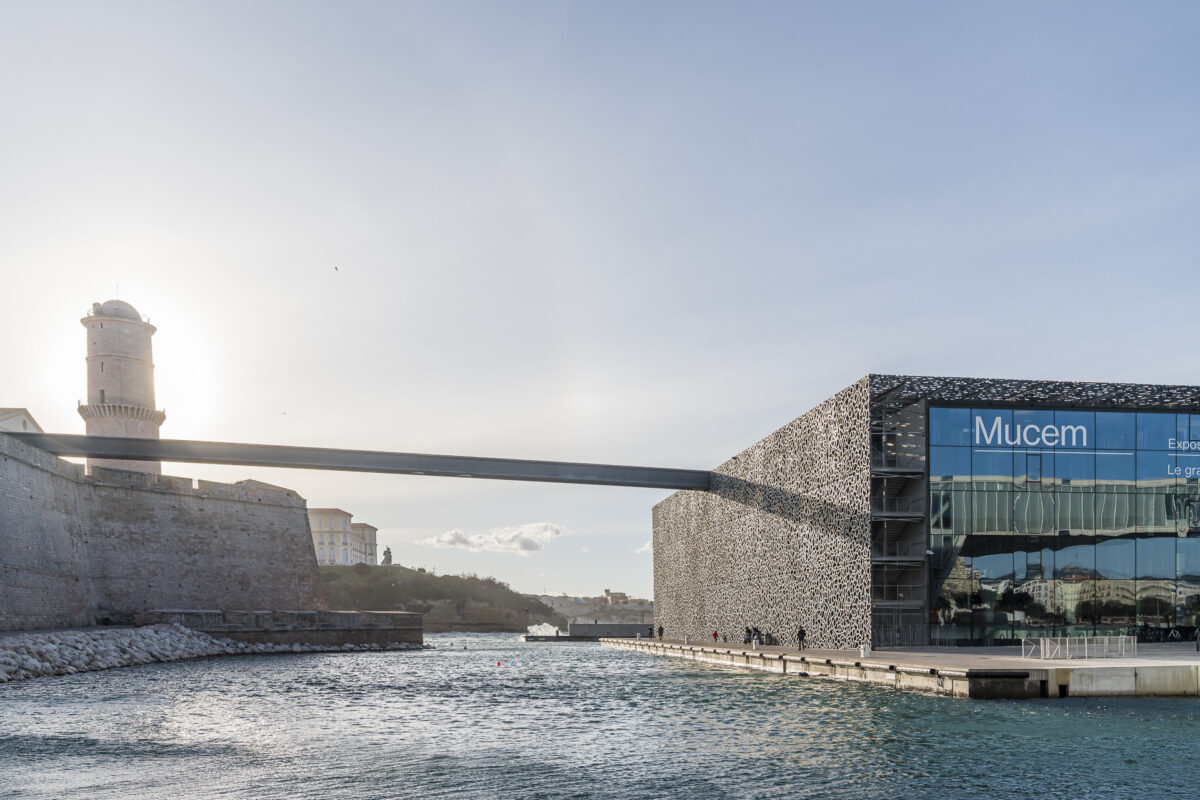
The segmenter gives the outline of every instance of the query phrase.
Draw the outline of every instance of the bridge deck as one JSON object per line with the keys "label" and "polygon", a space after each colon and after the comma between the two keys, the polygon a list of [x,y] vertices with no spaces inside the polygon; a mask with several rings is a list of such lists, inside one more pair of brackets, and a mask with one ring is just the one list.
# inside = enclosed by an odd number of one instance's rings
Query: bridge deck
{"label": "bridge deck", "polygon": [[644,488],[709,490],[711,478],[710,471],[633,466],[338,449],[257,444],[36,433],[5,432],[4,434],[55,455],[124,460],[185,462],[384,473],[621,486]]}

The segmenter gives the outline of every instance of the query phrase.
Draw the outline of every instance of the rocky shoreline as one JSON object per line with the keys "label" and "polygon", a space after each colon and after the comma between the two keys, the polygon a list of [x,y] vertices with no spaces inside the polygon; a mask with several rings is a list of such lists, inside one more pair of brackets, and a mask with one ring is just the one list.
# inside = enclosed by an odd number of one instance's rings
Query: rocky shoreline
{"label": "rocky shoreline", "polygon": [[50,675],[66,675],[142,664],[168,662],[206,656],[252,654],[398,650],[420,650],[428,646],[410,643],[323,645],[248,643],[219,638],[175,624],[160,624],[134,628],[105,628],[35,633],[19,633],[0,636],[0,683]]}

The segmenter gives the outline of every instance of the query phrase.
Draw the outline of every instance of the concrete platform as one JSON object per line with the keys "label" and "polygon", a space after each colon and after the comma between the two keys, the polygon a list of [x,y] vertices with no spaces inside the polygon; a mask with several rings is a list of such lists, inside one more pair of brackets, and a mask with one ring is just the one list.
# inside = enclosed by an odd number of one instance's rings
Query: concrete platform
{"label": "concrete platform", "polygon": [[1048,660],[1021,658],[1019,648],[978,648],[916,649],[876,651],[864,659],[855,651],[798,649],[782,647],[747,648],[740,645],[685,644],[678,641],[637,640],[601,638],[603,646],[712,663],[795,675],[859,682],[956,697],[983,699],[1092,696],[1200,696],[1200,655],[1192,643],[1139,645],[1139,654],[1136,658]]}
{"label": "concrete platform", "polygon": [[383,611],[352,611],[266,610],[252,611],[230,610],[156,609],[135,614],[134,621],[137,625],[177,624],[203,632],[213,637],[258,644],[297,644],[327,646],[404,643],[423,644],[422,615],[418,613]]}

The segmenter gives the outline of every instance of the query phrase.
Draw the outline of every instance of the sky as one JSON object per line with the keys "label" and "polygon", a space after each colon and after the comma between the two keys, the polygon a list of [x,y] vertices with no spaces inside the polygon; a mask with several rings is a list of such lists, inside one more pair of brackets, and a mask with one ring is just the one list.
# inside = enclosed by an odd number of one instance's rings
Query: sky
{"label": "sky", "polygon": [[[558,2],[3,2],[0,7],[0,406],[27,407],[48,432],[83,433],[75,403],[85,395],[83,316],[93,303],[120,296],[152,320],[162,437],[710,469],[869,372],[1200,384],[1200,354],[1194,344],[1200,226],[1200,9],[1195,3]],[[651,509],[668,491],[176,464],[166,473],[219,480],[253,478],[297,489],[312,506],[337,506],[374,525],[399,564],[503,579],[520,591],[597,595],[604,589],[652,594]]]}

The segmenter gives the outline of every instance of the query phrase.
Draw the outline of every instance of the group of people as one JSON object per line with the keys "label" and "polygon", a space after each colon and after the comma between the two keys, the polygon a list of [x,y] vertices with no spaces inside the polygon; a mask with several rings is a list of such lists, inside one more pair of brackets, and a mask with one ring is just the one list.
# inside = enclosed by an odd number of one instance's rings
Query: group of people
{"label": "group of people", "polygon": [[[759,646],[766,644],[777,644],[778,642],[772,634],[765,634],[756,627],[747,626],[744,630],[743,644]],[[799,649],[804,650],[807,632],[803,626],[799,626],[796,635],[796,639]],[[716,629],[711,634],[715,645],[720,637],[727,641],[727,637],[722,637]],[[657,638],[662,641],[663,635],[663,628],[660,624],[657,628]],[[649,638],[654,638],[656,632],[652,624],[648,629]],[[1200,638],[1198,638],[1198,648],[1200,648]]]}
{"label": "group of people", "polygon": [[[774,644],[778,643],[774,636],[770,634],[765,634],[756,627],[746,626],[744,630],[743,644],[759,646],[766,644]],[[807,633],[803,626],[799,626],[797,630],[796,639],[799,649],[804,650]],[[714,630],[712,634],[714,645],[718,639],[718,631]]]}

